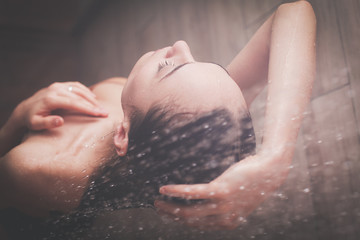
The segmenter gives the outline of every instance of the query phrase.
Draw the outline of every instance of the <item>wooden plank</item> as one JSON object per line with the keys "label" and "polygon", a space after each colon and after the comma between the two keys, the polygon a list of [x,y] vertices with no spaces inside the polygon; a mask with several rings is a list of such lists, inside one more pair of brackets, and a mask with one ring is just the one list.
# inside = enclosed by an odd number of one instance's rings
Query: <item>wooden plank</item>
{"label": "wooden plank", "polygon": [[[2,62],[0,70],[2,74],[0,85],[0,108],[3,114],[0,117],[0,123],[4,123],[15,106],[22,100],[28,97],[37,90],[46,86],[55,81],[79,81],[79,65],[78,56],[74,42],[68,41],[61,43],[58,41],[47,42],[38,38],[36,40],[29,37],[29,41],[17,41],[17,35],[14,36],[8,36],[2,41],[0,52],[2,53],[1,60]],[[15,39],[11,42],[12,37]]]}
{"label": "wooden plank", "polygon": [[349,96],[352,100],[354,104],[354,108],[357,118],[358,132],[360,128],[360,64],[360,46],[359,42],[360,36],[360,13],[360,4],[358,0],[348,0],[345,5],[343,2],[336,1],[332,1],[335,6],[342,40],[347,65],[347,69],[348,75],[350,79],[350,87]]}
{"label": "wooden plank", "polygon": [[277,6],[283,1],[279,0],[269,0],[265,1],[261,0],[243,0],[241,2],[245,24],[246,27],[253,27],[256,25],[258,25],[266,20],[266,18],[270,15],[275,11]]}
{"label": "wooden plank", "polygon": [[0,4],[0,26],[5,26],[13,29],[44,32],[50,33],[57,32],[65,34],[70,34],[78,20],[83,16],[95,1],[96,0],[89,0],[85,1],[77,0],[69,1],[51,2],[44,0],[29,1],[23,0],[14,0],[12,1],[2,1]]}
{"label": "wooden plank", "polygon": [[266,20],[276,9],[281,3],[281,0],[260,1],[260,0],[253,1],[249,0],[244,0],[246,1],[242,1],[242,14],[244,17],[245,26],[245,30],[244,34],[246,34],[247,40],[248,41],[253,36],[256,31]]}
{"label": "wooden plank", "polygon": [[356,128],[356,123],[351,100],[346,96],[350,88],[347,86],[317,99],[311,103],[312,111],[310,117],[305,119],[304,124],[304,142],[311,178],[311,188],[309,189],[312,194],[315,208],[316,228],[319,239],[358,239],[359,235],[359,220],[360,216],[359,211],[360,207],[359,202],[359,176],[360,166],[359,161],[360,155],[359,140]]}

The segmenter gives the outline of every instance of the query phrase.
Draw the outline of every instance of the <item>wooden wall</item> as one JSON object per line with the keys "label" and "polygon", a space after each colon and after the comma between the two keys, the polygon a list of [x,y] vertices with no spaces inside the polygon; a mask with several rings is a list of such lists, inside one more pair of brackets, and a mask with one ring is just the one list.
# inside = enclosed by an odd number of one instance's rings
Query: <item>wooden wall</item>
{"label": "wooden wall", "polygon": [[[97,225],[112,224],[124,230],[111,232],[112,238],[141,239],[254,239],[306,239],[315,240],[360,239],[360,59],[360,27],[360,0],[311,0],[318,20],[317,63],[317,75],[310,106],[306,112],[290,174],[285,184],[261,206],[236,230],[207,233],[170,223],[165,223],[152,211],[147,210],[134,212],[128,211],[113,213],[98,220]],[[134,62],[145,52],[172,44],[177,40],[182,39],[188,41],[196,60],[214,61],[226,65],[245,44],[260,25],[280,4],[281,0],[177,0],[103,1],[94,5],[87,15],[66,28],[71,30],[35,32],[28,27],[16,28],[0,28],[0,99],[1,123],[3,123],[13,107],[23,98],[54,81],[70,81],[79,80],[89,85],[111,76],[127,76]],[[255,102],[251,109],[258,137],[260,140],[266,91],[264,91]]]}

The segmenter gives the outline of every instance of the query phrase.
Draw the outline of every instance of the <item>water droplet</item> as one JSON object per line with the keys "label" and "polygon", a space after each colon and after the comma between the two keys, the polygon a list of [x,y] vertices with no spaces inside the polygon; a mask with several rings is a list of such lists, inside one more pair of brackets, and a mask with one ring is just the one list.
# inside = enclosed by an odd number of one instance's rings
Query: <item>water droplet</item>
{"label": "water droplet", "polygon": [[143,227],[140,227],[138,228],[140,232],[141,231],[143,230]]}
{"label": "water droplet", "polygon": [[322,143],[322,140],[318,140],[317,143],[320,144]]}
{"label": "water droplet", "polygon": [[129,174],[133,174],[133,170],[131,169],[128,170]]}
{"label": "water droplet", "polygon": [[334,161],[328,161],[323,164],[325,165],[333,165],[334,163]]}
{"label": "water droplet", "polygon": [[210,208],[215,209],[219,206],[215,203],[214,203],[210,205]]}
{"label": "water droplet", "polygon": [[303,188],[303,192],[308,193],[310,192],[310,189],[309,188],[305,188],[304,190]]}
{"label": "water droplet", "polygon": [[180,212],[180,208],[176,208],[173,212],[175,214],[179,213]]}
{"label": "water droplet", "polygon": [[221,124],[224,126],[226,126],[228,123],[226,121]]}
{"label": "water droplet", "polygon": [[209,124],[205,124],[204,127],[206,129],[210,128],[209,127]]}
{"label": "water droplet", "polygon": [[244,186],[240,186],[239,188],[240,190],[244,190],[246,188]]}
{"label": "water droplet", "polygon": [[340,133],[339,132],[336,136],[336,140],[339,141],[341,141],[343,138],[342,134]]}
{"label": "water droplet", "polygon": [[113,229],[113,226],[111,225],[107,227],[110,229]]}
{"label": "water droplet", "polygon": [[351,89],[347,91],[347,96],[350,98],[354,98],[355,96],[356,95],[354,90]]}
{"label": "water droplet", "polygon": [[263,192],[261,192],[260,195],[264,196],[266,194]]}

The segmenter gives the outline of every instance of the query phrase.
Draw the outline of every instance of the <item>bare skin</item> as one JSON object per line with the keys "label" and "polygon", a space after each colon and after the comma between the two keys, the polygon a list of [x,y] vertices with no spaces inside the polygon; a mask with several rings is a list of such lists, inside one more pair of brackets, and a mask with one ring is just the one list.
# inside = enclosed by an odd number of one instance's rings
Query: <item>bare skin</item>
{"label": "bare skin", "polygon": [[159,201],[155,203],[160,210],[181,219],[190,225],[201,227],[219,227],[234,228],[249,214],[265,200],[267,196],[281,185],[286,179],[293,156],[297,137],[305,109],[310,98],[312,86],[315,76],[315,59],[316,19],[311,6],[306,0],[293,3],[284,4],[268,19],[256,33],[247,45],[235,58],[228,67],[230,74],[244,92],[245,101],[249,104],[268,82],[268,100],[266,110],[264,132],[262,147],[256,155],[247,158],[234,165],[213,181],[207,184],[164,186],[160,190],[161,194],[192,199],[209,199],[204,203],[186,207],[174,204]]}
{"label": "bare skin", "polygon": [[[2,192],[8,192],[1,199],[1,207],[14,206],[31,215],[46,215],[49,210],[67,211],[76,207],[88,183],[89,177],[105,161],[104,157],[108,156],[112,150],[112,140],[114,127],[123,117],[123,112],[121,106],[121,92],[126,79],[114,78],[95,85],[88,89],[84,86],[79,86],[73,83],[58,83],[40,91],[31,98],[19,105],[8,122],[2,129],[3,135],[6,129],[12,128],[11,124],[15,124],[18,129],[23,126],[35,131],[29,131],[20,144],[10,150],[1,160],[0,176]],[[47,103],[52,96],[62,96],[63,92],[67,95],[69,85],[73,88],[71,95],[63,99],[59,98],[53,100],[54,105],[49,104],[41,105],[41,103]],[[56,115],[48,115],[50,111],[58,108],[63,103],[59,108],[64,109]],[[81,87],[87,89],[79,96],[75,94]],[[11,142],[11,136],[1,136]],[[30,109],[34,112],[26,113],[25,109]],[[74,106],[74,102],[79,102],[78,107]],[[13,139],[14,143],[19,139]],[[39,105],[38,109],[33,107]]]}
{"label": "bare skin", "polygon": [[[59,116],[63,117],[59,125],[45,124],[41,129],[35,121],[20,121],[23,109],[17,108],[7,124],[1,129],[0,142],[6,140],[9,144],[1,149],[0,172],[0,191],[10,193],[0,199],[0,207],[14,206],[29,214],[45,214],[50,210],[67,211],[76,207],[88,183],[88,178],[110,153],[109,145],[114,146],[119,155],[126,155],[132,104],[145,111],[151,104],[166,99],[170,92],[185,106],[192,109],[230,105],[249,106],[258,93],[269,83],[268,98],[263,143],[262,147],[258,153],[234,165],[209,184],[165,186],[159,190],[163,194],[194,199],[210,199],[202,205],[182,207],[159,201],[155,203],[161,210],[169,214],[174,214],[174,210],[179,208],[175,215],[190,221],[192,225],[203,225],[203,221],[194,222],[193,218],[204,220],[206,224],[231,227],[238,223],[239,216],[246,216],[263,201],[270,192],[279,187],[286,178],[294,151],[294,147],[304,111],[309,100],[315,71],[315,19],[311,6],[305,0],[294,3],[282,5],[264,24],[257,32],[248,44],[234,59],[227,68],[230,76],[222,69],[211,64],[198,63],[188,64],[160,84],[159,80],[179,65],[195,62],[185,42],[177,42],[173,46],[145,54],[134,67],[127,83],[123,88],[124,79],[113,79],[98,84],[91,88],[97,97],[93,100],[88,93],[80,94],[84,102],[82,106],[75,109],[72,105],[46,106],[48,114],[55,109],[66,109]],[[33,132],[17,147],[13,148],[22,135],[24,127],[32,130],[49,129],[41,132]],[[107,136],[114,130],[114,141],[110,140],[97,141],[93,148],[89,147],[97,137]],[[174,62],[158,72],[158,62],[169,61]],[[95,111],[101,105],[108,111],[109,115]],[[183,79],[196,79],[197,82],[184,82]],[[207,99],[213,99],[214,93],[219,97],[210,103]],[[177,92],[171,92],[173,89],[181,89]],[[193,97],[190,102],[188,93]],[[219,92],[220,88],[228,91]],[[219,207],[213,208],[214,202]],[[207,221],[210,214],[212,221]],[[42,112],[43,117],[48,115]]]}

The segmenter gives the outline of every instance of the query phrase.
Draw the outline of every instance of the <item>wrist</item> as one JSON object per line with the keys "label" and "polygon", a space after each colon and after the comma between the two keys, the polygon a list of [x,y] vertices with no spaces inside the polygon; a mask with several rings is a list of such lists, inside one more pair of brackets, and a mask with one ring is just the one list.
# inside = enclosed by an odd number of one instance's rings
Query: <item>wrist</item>
{"label": "wrist", "polygon": [[24,106],[23,108],[24,102],[21,102],[20,104],[16,106],[16,107],[10,116],[9,119],[6,124],[12,126],[9,128],[22,129],[27,127],[25,123],[24,114]]}
{"label": "wrist", "polygon": [[19,135],[19,134],[23,134],[27,129],[27,127],[24,120],[21,104],[19,104],[14,110],[7,121],[1,129],[1,137],[6,138],[12,138]]}
{"label": "wrist", "polygon": [[273,177],[276,176],[278,177],[280,182],[283,182],[286,178],[290,169],[294,152],[294,148],[291,146],[279,146],[275,148],[270,148],[264,147],[259,151],[258,155],[260,155],[263,160],[264,158],[264,162],[262,162],[263,166],[265,166],[267,170]]}
{"label": "wrist", "polygon": [[295,143],[272,144],[269,144],[263,143],[260,149],[259,154],[267,158],[271,161],[276,161],[280,159],[291,162],[292,158],[294,154],[295,147]]}

